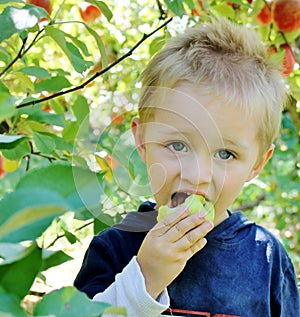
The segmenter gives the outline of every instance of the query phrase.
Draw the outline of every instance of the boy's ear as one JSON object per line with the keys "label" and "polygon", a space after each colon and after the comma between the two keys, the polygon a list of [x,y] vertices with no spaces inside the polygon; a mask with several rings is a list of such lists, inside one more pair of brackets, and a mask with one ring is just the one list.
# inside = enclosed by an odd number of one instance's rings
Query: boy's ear
{"label": "boy's ear", "polygon": [[249,175],[247,179],[247,181],[249,181],[257,176],[261,171],[273,155],[275,147],[273,143],[268,150],[264,154],[258,162],[257,162],[252,170]]}
{"label": "boy's ear", "polygon": [[139,118],[135,117],[134,117],[131,123],[131,128],[135,141],[136,147],[142,160],[145,162],[146,160],[146,150],[145,145],[143,139],[143,135],[141,130],[142,130]]}

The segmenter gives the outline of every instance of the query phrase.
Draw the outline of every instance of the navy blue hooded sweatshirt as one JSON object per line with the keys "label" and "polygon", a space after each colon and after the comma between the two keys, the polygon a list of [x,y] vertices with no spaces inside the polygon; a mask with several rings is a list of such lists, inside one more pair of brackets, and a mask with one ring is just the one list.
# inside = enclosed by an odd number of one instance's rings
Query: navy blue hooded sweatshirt
{"label": "navy blue hooded sweatshirt", "polygon": [[[224,317],[228,316],[257,317],[299,317],[299,293],[294,269],[288,254],[281,244],[269,231],[249,220],[241,213],[237,211],[206,235],[207,245],[190,259],[182,272],[168,287],[168,291],[170,298],[170,307],[176,317],[176,311],[188,310],[199,312],[198,316]],[[115,275],[121,271],[137,253],[146,234],[156,224],[157,211],[153,209],[154,205],[149,202],[141,204],[138,212],[129,213],[121,223],[100,233],[98,236],[94,237],[87,251],[81,268],[73,284],[80,290],[84,292],[91,298],[98,293],[103,291],[114,282]],[[191,313],[184,316],[196,316]]]}

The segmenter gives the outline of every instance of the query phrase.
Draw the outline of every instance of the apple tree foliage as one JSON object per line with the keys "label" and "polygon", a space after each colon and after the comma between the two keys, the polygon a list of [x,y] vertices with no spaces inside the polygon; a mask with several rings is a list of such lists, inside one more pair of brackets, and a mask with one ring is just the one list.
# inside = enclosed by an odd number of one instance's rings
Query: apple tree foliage
{"label": "apple tree foliage", "polygon": [[[243,209],[248,216],[270,228],[283,241],[300,275],[300,229],[299,134],[300,72],[299,68],[300,30],[289,33],[280,33],[274,22],[262,23],[257,17],[266,4],[270,10],[270,3],[262,0],[237,0],[229,2],[216,0],[106,1],[89,0],[86,6],[92,5],[101,11],[95,18],[83,17],[78,2],[52,0],[50,14],[42,7],[20,0],[0,0],[0,215],[0,314],[7,316],[75,316],[101,316],[104,311],[126,314],[124,308],[112,307],[102,303],[94,303],[71,286],[49,292],[30,313],[22,304],[37,280],[44,281],[44,272],[69,260],[68,246],[76,246],[86,233],[85,228],[93,228],[88,234],[95,234],[119,221],[126,210],[134,210],[142,200],[151,197],[146,171],[133,145],[129,124],[136,111],[140,87],[139,76],[150,57],[161,48],[167,38],[190,26],[205,22],[211,17],[222,16],[255,29],[270,46],[277,47],[275,57],[281,64],[286,56],[280,45],[287,44],[291,48],[295,61],[294,69],[287,78],[291,94],[290,102],[284,110],[281,135],[277,142],[275,154],[271,162],[257,179],[246,185],[232,209]],[[55,246],[59,240],[64,240],[63,250]]]}

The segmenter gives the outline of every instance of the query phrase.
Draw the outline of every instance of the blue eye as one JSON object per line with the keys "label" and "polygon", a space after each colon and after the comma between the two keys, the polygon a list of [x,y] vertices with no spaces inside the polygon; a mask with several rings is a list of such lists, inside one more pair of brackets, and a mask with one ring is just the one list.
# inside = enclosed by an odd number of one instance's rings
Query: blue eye
{"label": "blue eye", "polygon": [[170,149],[176,152],[187,152],[187,148],[184,143],[176,141],[171,143],[168,146]]}
{"label": "blue eye", "polygon": [[224,160],[229,160],[234,158],[235,157],[232,153],[228,151],[223,149],[223,150],[218,151],[216,155],[219,159]]}

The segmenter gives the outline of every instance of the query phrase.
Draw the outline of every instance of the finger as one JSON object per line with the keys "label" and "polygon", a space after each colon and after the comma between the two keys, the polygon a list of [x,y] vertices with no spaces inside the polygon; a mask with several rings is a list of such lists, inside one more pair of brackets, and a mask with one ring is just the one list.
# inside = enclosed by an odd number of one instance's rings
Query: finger
{"label": "finger", "polygon": [[179,206],[175,211],[164,218],[164,219],[159,222],[153,227],[151,231],[155,232],[157,236],[161,236],[167,232],[180,221],[189,216],[189,211],[188,207],[184,206]]}
{"label": "finger", "polygon": [[179,221],[172,226],[165,234],[167,239],[171,242],[175,242],[179,240],[183,237],[189,232],[191,231],[205,222],[205,214],[201,212],[199,212],[184,218]]}
{"label": "finger", "polygon": [[207,243],[207,239],[206,238],[202,238],[199,240],[188,249],[186,251],[184,257],[188,260],[194,255],[202,249],[204,248]]}
{"label": "finger", "polygon": [[212,230],[213,226],[212,222],[206,221],[189,231],[174,243],[176,248],[179,252],[188,250],[189,249],[197,248],[197,246],[199,242],[201,240],[205,237],[208,232]]}

